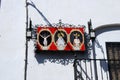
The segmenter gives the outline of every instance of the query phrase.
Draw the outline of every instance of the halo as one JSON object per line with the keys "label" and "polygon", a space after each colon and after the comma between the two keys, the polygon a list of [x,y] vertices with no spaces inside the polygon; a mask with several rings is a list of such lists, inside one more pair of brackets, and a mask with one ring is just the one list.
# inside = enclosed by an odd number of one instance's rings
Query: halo
{"label": "halo", "polygon": [[58,37],[61,37],[59,36],[64,37],[64,35],[61,31],[59,34],[58,32]]}

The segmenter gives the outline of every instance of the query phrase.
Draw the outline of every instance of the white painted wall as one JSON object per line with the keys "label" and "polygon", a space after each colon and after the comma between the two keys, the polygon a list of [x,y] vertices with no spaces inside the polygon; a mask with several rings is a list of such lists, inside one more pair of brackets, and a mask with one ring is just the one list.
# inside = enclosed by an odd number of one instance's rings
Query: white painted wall
{"label": "white painted wall", "polygon": [[0,80],[23,80],[24,76],[24,65],[25,43],[25,5],[24,0],[3,0],[1,1],[0,16]]}
{"label": "white painted wall", "polygon": [[[95,45],[96,57],[98,59],[107,59],[106,43],[107,42],[120,42],[119,33],[120,35],[120,28],[117,29],[119,30],[115,29],[117,30],[113,30],[107,31],[106,29],[106,32],[104,32],[98,35],[96,39],[97,43],[95,41]],[[109,74],[109,72],[105,70],[108,69],[104,67],[106,66],[107,68],[107,64],[105,64],[109,62],[103,63],[105,62],[101,63],[99,62],[97,63],[98,71],[100,71],[98,74],[100,76],[97,76],[101,78],[102,77],[100,72],[101,72],[100,69],[100,65],[103,65],[102,70],[102,72],[105,74],[103,76],[104,80],[107,80],[107,74]],[[115,27],[114,25],[113,27]],[[109,80],[109,77],[108,78]]]}
{"label": "white painted wall", "polygon": [[[24,78],[24,66],[25,46],[25,18],[26,18],[25,11],[25,0],[2,0],[1,2],[0,17],[0,63],[0,80],[23,80]],[[120,0],[92,0],[32,0],[41,11],[48,19],[51,23],[57,23],[60,18],[65,23],[75,24],[79,24],[87,26],[87,22],[91,17],[93,24],[94,28],[101,25],[105,24],[118,23],[120,22],[119,13],[120,15],[120,4],[119,6]],[[73,66],[72,60],[72,58],[70,63],[65,65],[60,63],[55,62],[45,58],[49,57],[44,55],[39,56],[39,58],[43,58],[45,59],[39,59],[47,62],[38,62],[35,56],[33,49],[34,49],[33,45],[33,41],[29,42],[28,72],[28,80],[74,80]],[[120,31],[114,31],[110,32],[105,32],[105,33],[98,36],[97,38],[105,53],[106,53],[105,44],[106,41],[120,41],[119,35]],[[29,6],[29,17],[33,20],[33,24],[45,24],[45,23],[42,18],[37,12],[35,9]],[[97,58],[103,58],[102,53],[99,48],[96,47]],[[58,59],[63,58],[64,58],[64,56],[63,56]],[[114,33],[115,35],[112,34]]]}
{"label": "white painted wall", "polygon": [[[115,30],[111,31],[105,32],[101,34],[97,37],[99,44],[100,45],[101,45],[102,50],[103,48],[103,53],[99,47],[98,48],[96,44],[96,50],[97,58],[100,59],[98,58],[102,58],[104,57],[99,55],[104,54],[106,54],[106,42],[120,42],[120,40],[119,35],[120,37],[119,33],[120,35],[120,30]],[[106,55],[105,58],[106,59],[107,59]]]}

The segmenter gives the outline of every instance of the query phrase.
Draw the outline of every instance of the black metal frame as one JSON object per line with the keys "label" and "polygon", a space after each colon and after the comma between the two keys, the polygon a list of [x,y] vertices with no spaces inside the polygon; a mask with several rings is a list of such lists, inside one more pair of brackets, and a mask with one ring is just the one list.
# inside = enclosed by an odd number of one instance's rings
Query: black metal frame
{"label": "black metal frame", "polygon": [[[91,59],[83,59],[75,58],[73,68],[74,66],[74,80],[97,80],[95,79],[100,80],[104,80],[106,77],[106,80],[113,80],[112,77],[111,71],[110,68],[112,66],[113,68],[114,71],[115,69],[116,80],[119,80],[118,75],[118,73],[116,73],[117,69],[118,68],[120,68],[116,66],[119,64],[114,64],[119,61],[120,64],[120,59],[117,59],[113,58],[115,59],[110,59],[108,56],[109,56],[107,47],[112,44],[118,45],[119,48],[120,46],[120,42],[107,42],[106,45],[107,52],[107,57],[109,58],[105,59],[95,59],[97,58]],[[84,61],[85,66],[84,64],[85,67],[83,70],[81,66],[84,65],[82,64]],[[91,64],[89,66],[85,63],[88,62]],[[110,62],[112,61],[114,65],[111,65],[110,65]],[[90,73],[88,73],[88,69],[86,68],[91,67],[89,69]],[[105,70],[103,75],[103,72],[105,66],[106,68],[106,70]],[[99,73],[98,71],[98,67],[100,67]],[[102,75],[100,76],[98,76],[98,73]],[[97,66],[97,64],[99,64],[100,63],[100,66]],[[102,66],[101,64],[102,62],[103,64]],[[104,75],[105,73],[106,75],[105,77]],[[83,75],[84,72],[84,77]],[[115,57],[114,55],[113,57]],[[120,54],[119,55],[120,57]]]}
{"label": "black metal frame", "polygon": [[[120,63],[120,59],[115,59],[115,56],[113,55],[114,58],[114,59],[111,60],[109,57],[110,56],[108,50],[109,52],[108,47],[112,47],[113,47],[113,45],[117,45],[114,47],[117,47],[117,46],[120,47],[120,42],[106,42],[107,55],[108,61],[108,67],[110,76],[110,80],[113,80],[112,77],[111,71],[112,73],[111,68],[112,66],[115,71],[115,73],[116,77],[117,75],[116,80],[120,80],[118,78],[118,73],[116,73],[117,69],[117,65],[115,64],[118,60],[119,62]],[[113,61],[114,65],[111,65],[110,62]],[[114,54],[114,51],[113,48],[112,49],[112,53]],[[120,65],[119,63],[119,67]],[[120,54],[119,55],[120,57]]]}
{"label": "black metal frame", "polygon": [[[74,74],[74,80],[96,80],[96,74],[97,76],[99,75],[95,73],[94,70],[95,70],[94,66],[94,62],[98,62],[96,63],[100,62],[99,63],[103,62],[104,63],[109,61],[113,61],[112,60],[104,59],[75,59],[74,62],[74,66],[73,64],[74,68],[74,72],[75,76]],[[105,77],[102,76],[104,76],[102,66],[100,68],[100,72],[99,73],[101,74],[101,79],[99,79],[100,77],[100,75],[98,79],[99,80],[104,80]],[[106,79],[109,80],[109,75],[106,71]],[[85,66],[84,70],[82,67],[83,63],[82,65],[83,61],[84,62]],[[88,67],[87,62],[91,63],[90,64]],[[87,68],[91,69],[89,71],[91,72],[88,72]],[[108,64],[106,64],[107,66],[105,67],[108,67]]]}
{"label": "black metal frame", "polygon": [[28,58],[28,40],[27,36],[28,26],[28,9],[27,0],[25,0],[26,6],[25,5],[26,9],[26,37],[25,35],[26,40],[25,47],[26,45],[25,49],[26,47],[25,52],[25,65],[24,76],[24,80],[27,80],[27,70]]}

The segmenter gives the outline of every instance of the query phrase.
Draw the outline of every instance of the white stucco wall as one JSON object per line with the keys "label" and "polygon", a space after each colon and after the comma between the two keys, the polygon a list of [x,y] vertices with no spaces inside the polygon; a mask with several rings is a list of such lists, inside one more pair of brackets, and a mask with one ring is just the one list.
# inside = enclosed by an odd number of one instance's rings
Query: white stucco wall
{"label": "white stucco wall", "polygon": [[[98,59],[107,59],[107,53],[106,46],[106,42],[120,42],[119,33],[120,35],[120,25],[119,28],[115,27],[115,24],[113,27],[115,30],[110,29],[112,30],[104,29],[106,31],[100,34],[96,37],[95,47],[96,57]],[[101,62],[103,61],[100,62],[102,63],[98,62],[97,63],[98,71],[99,71],[98,75],[100,75],[97,77],[102,78],[101,71],[102,71],[103,75],[104,73],[103,78],[105,80],[107,80],[107,76],[109,80],[109,73],[107,69],[109,69],[107,67],[107,63],[109,62],[105,61]],[[102,66],[100,66],[101,64]],[[102,69],[100,68],[102,67]]]}
{"label": "white stucco wall", "polygon": [[[24,80],[24,67],[25,47],[25,24],[26,20],[25,9],[25,0],[1,0],[0,17],[0,68],[0,80]],[[74,24],[78,25],[79,24],[87,26],[87,22],[91,17],[93,24],[94,28],[101,25],[106,24],[119,23],[120,21],[119,15],[120,13],[120,4],[119,6],[120,0],[98,0],[48,0],[32,0],[41,11],[47,18],[51,23],[57,23],[59,19],[62,19],[63,23],[67,23]],[[74,80],[73,64],[72,62],[66,65],[63,65],[56,62],[53,62],[47,59],[46,62],[42,63],[38,63],[38,62],[35,57],[35,55],[33,49],[34,49],[32,40],[29,43],[28,68],[28,80]],[[105,42],[110,41],[116,41],[114,42],[120,41],[119,35],[120,31],[113,31],[111,32],[105,32],[105,33],[98,36],[97,38],[101,46],[103,47],[104,53],[106,53],[105,44]],[[40,15],[39,15],[35,9],[29,6],[29,16],[32,20],[34,25],[35,24],[45,24],[45,23]],[[100,49],[96,47],[97,58],[101,58],[102,57],[101,53],[102,54]],[[42,56],[46,59],[46,55],[38,56],[42,59]],[[63,55],[62,58],[64,58]],[[115,35],[112,34],[114,33]]]}
{"label": "white stucco wall", "polygon": [[0,17],[0,80],[23,80],[24,78],[24,65],[25,43],[25,7],[24,7],[25,5],[24,0],[19,0],[21,1],[15,0],[1,0]]}
{"label": "white stucco wall", "polygon": [[[116,30],[105,32],[99,35],[98,35],[97,39],[99,43],[100,46],[101,44],[101,48],[99,46],[98,48],[96,44],[96,54],[98,55],[96,55],[98,59],[101,58],[102,58],[104,57],[100,55],[102,54],[106,54],[106,42],[120,42],[120,40],[119,35],[120,37],[119,33],[120,35],[120,30],[118,30],[120,29]],[[107,56],[105,56],[105,59],[107,59]],[[103,49],[103,53],[102,50],[100,49]]]}

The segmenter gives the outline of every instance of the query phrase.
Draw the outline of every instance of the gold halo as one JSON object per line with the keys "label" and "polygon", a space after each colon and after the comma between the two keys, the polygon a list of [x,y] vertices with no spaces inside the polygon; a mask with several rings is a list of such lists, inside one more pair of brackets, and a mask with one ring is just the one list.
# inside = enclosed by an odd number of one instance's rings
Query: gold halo
{"label": "gold halo", "polygon": [[77,35],[77,37],[80,36],[79,34],[75,33],[76,34],[72,34],[76,37]]}
{"label": "gold halo", "polygon": [[[66,43],[64,49],[62,50],[64,50],[68,42],[68,36],[67,35],[65,30],[63,29],[59,29],[55,31],[53,39],[55,40],[53,40],[55,45],[59,51],[57,44],[56,46],[55,37],[55,35],[57,31],[62,31],[65,32],[67,39],[67,41],[64,43]],[[63,34],[64,35],[62,32],[58,33],[61,35]]]}
{"label": "gold halo", "polygon": [[64,34],[60,32],[59,34],[58,32],[58,37],[62,36],[63,38],[64,36]]}

